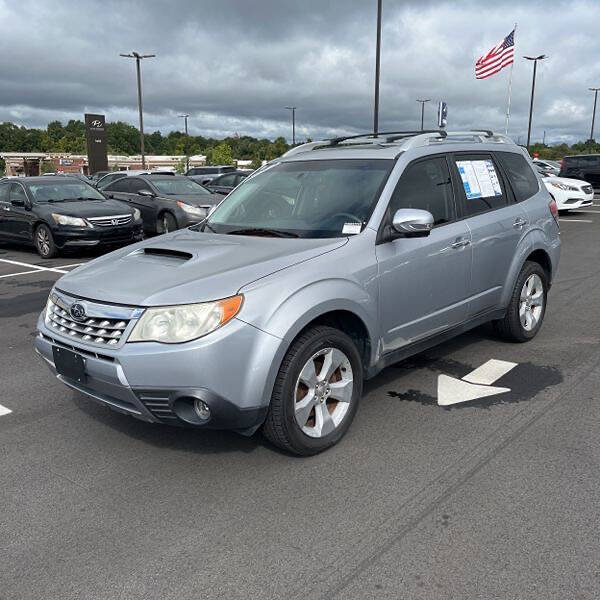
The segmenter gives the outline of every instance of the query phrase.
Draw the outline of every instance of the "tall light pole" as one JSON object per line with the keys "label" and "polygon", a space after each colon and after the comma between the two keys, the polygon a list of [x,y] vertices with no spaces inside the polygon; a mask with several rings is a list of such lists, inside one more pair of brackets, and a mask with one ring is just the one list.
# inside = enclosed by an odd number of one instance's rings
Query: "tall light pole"
{"label": "tall light pole", "polygon": [[297,107],[295,106],[286,106],[285,109],[290,110],[292,114],[292,145],[295,145],[295,112]]}
{"label": "tall light pole", "polygon": [[593,113],[591,126],[590,143],[591,144],[594,138],[595,117],[596,111],[598,92],[600,88],[589,88],[589,91],[593,91],[594,93],[594,100]]}
{"label": "tall light pole", "polygon": [[377,26],[376,49],[376,59],[375,82],[374,114],[373,132],[374,137],[378,137],[379,95],[380,65],[381,35],[382,0],[377,0]]}
{"label": "tall light pole", "polygon": [[179,115],[179,117],[184,119],[184,123],[186,140],[186,147],[185,151],[186,159],[186,173],[189,169],[189,165],[188,144],[189,140],[188,139],[188,120],[189,114],[185,114],[183,115]]}
{"label": "tall light pole", "polygon": [[425,103],[430,101],[430,99],[417,99],[416,101],[420,103],[421,103],[421,131],[425,130],[424,129],[424,107]]}
{"label": "tall light pole", "polygon": [[530,105],[529,118],[528,129],[527,142],[526,146],[529,151],[531,134],[532,116],[535,88],[536,75],[537,67],[537,63],[539,60],[543,60],[547,58],[545,54],[534,57],[524,56],[525,59],[534,62],[534,66],[533,73],[531,94]]}
{"label": "tall light pole", "polygon": [[142,59],[151,58],[157,56],[153,54],[142,55],[134,51],[130,54],[120,54],[121,57],[131,58],[135,58],[136,62],[138,98],[139,119],[140,137],[140,141],[142,164],[142,169],[146,168],[144,144],[143,117],[142,91],[141,84],[141,76],[140,63]]}

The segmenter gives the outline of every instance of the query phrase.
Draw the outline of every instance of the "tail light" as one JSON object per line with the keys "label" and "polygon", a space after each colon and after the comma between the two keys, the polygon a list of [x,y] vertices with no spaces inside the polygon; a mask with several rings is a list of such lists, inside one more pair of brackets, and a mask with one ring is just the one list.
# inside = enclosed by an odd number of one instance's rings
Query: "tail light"
{"label": "tail light", "polygon": [[561,159],[560,164],[560,170],[563,171],[565,167],[565,160],[563,159]]}
{"label": "tail light", "polygon": [[552,216],[557,224],[558,226],[559,224],[558,216],[559,214],[557,204],[554,198],[552,198],[549,203],[549,209]]}

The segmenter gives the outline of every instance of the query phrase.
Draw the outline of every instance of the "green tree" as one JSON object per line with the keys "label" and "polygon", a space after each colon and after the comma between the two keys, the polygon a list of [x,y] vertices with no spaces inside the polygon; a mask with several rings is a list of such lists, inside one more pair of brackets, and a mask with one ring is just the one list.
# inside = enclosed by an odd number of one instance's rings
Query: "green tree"
{"label": "green tree", "polygon": [[40,170],[40,174],[50,173],[55,171],[55,169],[54,164],[50,161],[43,161],[41,164]]}
{"label": "green tree", "polygon": [[234,160],[232,149],[227,143],[221,143],[215,147],[210,156],[210,164],[217,165],[229,165],[233,164]]}
{"label": "green tree", "polygon": [[255,157],[252,159],[251,168],[255,170],[261,167],[262,165],[262,161],[259,157]]}

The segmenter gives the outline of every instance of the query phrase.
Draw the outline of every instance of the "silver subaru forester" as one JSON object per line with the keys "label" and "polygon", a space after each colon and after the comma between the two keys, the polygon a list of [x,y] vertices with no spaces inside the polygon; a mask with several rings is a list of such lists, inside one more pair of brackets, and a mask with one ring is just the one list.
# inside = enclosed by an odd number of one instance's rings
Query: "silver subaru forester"
{"label": "silver subaru forester", "polygon": [[386,366],[490,320],[502,337],[522,343],[534,337],[542,325],[549,289],[559,261],[560,241],[556,206],[533,170],[529,155],[507,138],[488,131],[436,132],[402,132],[341,138],[299,146],[245,179],[202,224],[138,243],[96,259],[59,279],[39,320],[35,347],[60,382],[111,408],[147,421],[193,427],[231,429],[249,435],[260,428],[275,445],[301,455],[315,454],[336,443],[346,432],[356,412],[365,379],[373,377]]}

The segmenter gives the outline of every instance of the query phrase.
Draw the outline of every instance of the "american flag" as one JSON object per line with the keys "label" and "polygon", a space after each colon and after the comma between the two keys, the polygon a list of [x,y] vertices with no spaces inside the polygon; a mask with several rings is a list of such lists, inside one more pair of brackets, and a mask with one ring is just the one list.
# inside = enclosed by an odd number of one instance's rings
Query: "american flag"
{"label": "american flag", "polygon": [[476,61],[475,68],[475,75],[477,79],[483,79],[495,74],[505,67],[514,62],[514,39],[515,29],[510,34],[503,39],[503,41],[491,49],[487,54],[482,56]]}

